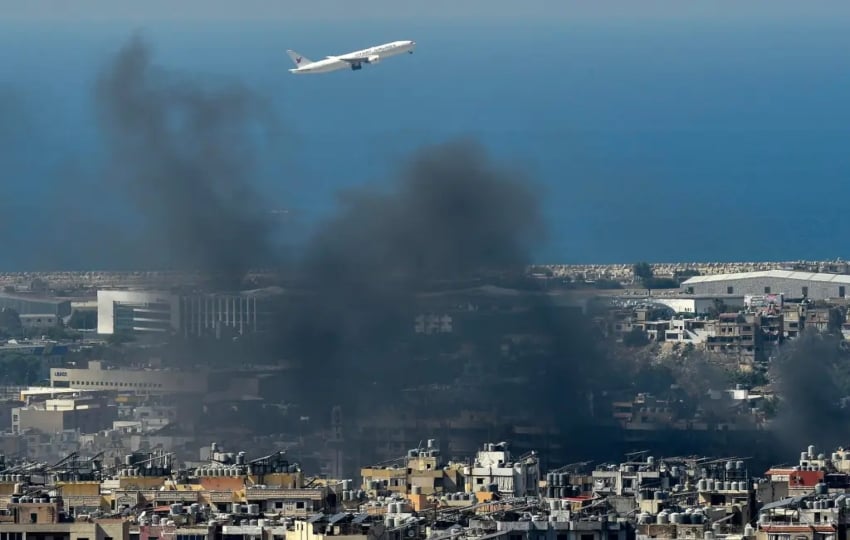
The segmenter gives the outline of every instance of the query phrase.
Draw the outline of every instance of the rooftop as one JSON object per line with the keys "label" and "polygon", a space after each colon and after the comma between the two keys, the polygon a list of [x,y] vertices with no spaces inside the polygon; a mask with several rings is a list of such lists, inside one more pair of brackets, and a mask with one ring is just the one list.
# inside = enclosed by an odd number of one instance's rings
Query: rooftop
{"label": "rooftop", "polygon": [[762,278],[787,279],[814,282],[812,281],[850,284],[850,275],[819,273],[804,272],[780,270],[770,270],[766,271],[744,272],[739,273],[721,274],[698,276],[694,276],[683,282],[683,285],[690,285],[700,283],[735,280]]}

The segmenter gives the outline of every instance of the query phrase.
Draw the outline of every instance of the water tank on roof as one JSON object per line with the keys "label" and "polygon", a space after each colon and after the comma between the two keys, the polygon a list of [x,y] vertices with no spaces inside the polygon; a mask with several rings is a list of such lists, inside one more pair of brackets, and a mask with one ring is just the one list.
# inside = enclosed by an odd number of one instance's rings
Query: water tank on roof
{"label": "water tank on roof", "polygon": [[258,504],[249,504],[247,509],[249,515],[256,515],[260,513],[260,508]]}
{"label": "water tank on roof", "polygon": [[826,495],[827,493],[827,487],[825,483],[821,482],[819,482],[815,487],[815,493],[819,495]]}
{"label": "water tank on roof", "polygon": [[826,457],[823,453],[819,453],[821,454],[818,454],[817,459],[822,461],[826,459]]}
{"label": "water tank on roof", "polygon": [[698,491],[703,492],[707,491],[708,486],[708,482],[707,480],[703,478],[698,481],[697,485]]}
{"label": "water tank on roof", "polygon": [[744,462],[742,461],[737,461],[736,464],[736,469],[740,471],[743,471],[744,469]]}
{"label": "water tank on roof", "polygon": [[703,514],[699,512],[695,512],[690,516],[691,518],[691,523],[695,525],[699,525],[704,523],[705,518],[704,514]]}
{"label": "water tank on roof", "polygon": [[669,522],[669,514],[665,511],[661,511],[657,516],[657,523],[660,524],[668,524]]}
{"label": "water tank on roof", "polygon": [[170,513],[173,515],[177,515],[182,513],[183,511],[183,505],[179,503],[175,503],[170,506]]}
{"label": "water tank on roof", "polygon": [[800,459],[802,461],[806,461],[809,459],[808,454],[806,451],[802,451],[804,452],[801,452]]}
{"label": "water tank on roof", "polygon": [[816,447],[813,445],[809,445],[807,454],[809,459],[814,459],[815,455]]}
{"label": "water tank on roof", "polygon": [[734,462],[730,461],[728,461],[725,463],[725,467],[726,471],[732,471],[734,468]]}
{"label": "water tank on roof", "polygon": [[747,523],[744,528],[744,533],[743,533],[745,537],[751,537],[755,536],[755,531],[751,524]]}

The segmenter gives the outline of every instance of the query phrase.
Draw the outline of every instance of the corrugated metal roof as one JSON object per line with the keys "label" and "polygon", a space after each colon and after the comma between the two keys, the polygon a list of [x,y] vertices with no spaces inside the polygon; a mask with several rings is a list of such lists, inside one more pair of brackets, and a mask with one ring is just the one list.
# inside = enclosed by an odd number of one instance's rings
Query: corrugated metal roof
{"label": "corrugated metal roof", "polygon": [[691,285],[701,283],[742,280],[744,279],[763,278],[788,279],[812,282],[829,282],[846,284],[850,284],[850,275],[804,272],[779,270],[747,272],[725,274],[720,274],[700,276],[694,276],[683,282],[682,285]]}

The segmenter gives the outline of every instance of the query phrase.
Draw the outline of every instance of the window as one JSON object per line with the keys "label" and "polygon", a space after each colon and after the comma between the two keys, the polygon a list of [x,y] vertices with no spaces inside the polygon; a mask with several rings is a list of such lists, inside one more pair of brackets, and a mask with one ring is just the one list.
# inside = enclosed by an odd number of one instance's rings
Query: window
{"label": "window", "polygon": [[727,289],[727,294],[733,294],[734,290],[734,287],[730,286],[728,286]]}
{"label": "window", "polygon": [[845,286],[839,286],[839,297],[844,298],[845,296],[846,291],[845,290]]}
{"label": "window", "polygon": [[809,287],[806,286],[802,287],[802,294],[804,298],[807,298],[808,296],[808,288]]}
{"label": "window", "polygon": [[[686,290],[687,294],[692,294],[694,293],[694,289],[692,286],[688,286]],[[559,535],[557,536],[561,536],[563,535]]]}
{"label": "window", "polygon": [[764,292],[765,294],[769,294],[771,293],[771,289],[770,286],[766,286],[765,288],[764,286]]}

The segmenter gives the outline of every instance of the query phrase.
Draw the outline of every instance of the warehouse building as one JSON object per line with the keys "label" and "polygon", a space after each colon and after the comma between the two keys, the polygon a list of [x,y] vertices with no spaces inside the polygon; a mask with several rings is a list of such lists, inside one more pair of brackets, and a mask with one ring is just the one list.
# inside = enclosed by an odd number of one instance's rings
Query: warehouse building
{"label": "warehouse building", "polygon": [[59,318],[65,317],[71,315],[71,304],[70,300],[30,295],[0,293],[0,309],[12,309],[20,315],[49,315]]}
{"label": "warehouse building", "polygon": [[850,289],[850,275],[801,272],[777,270],[722,274],[693,277],[682,283],[683,291],[688,294],[701,295],[734,295],[738,296],[782,294],[788,299],[826,300],[847,297],[847,293]]}

